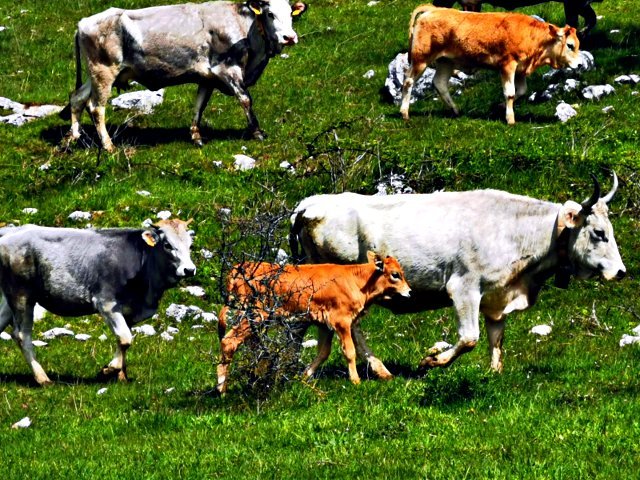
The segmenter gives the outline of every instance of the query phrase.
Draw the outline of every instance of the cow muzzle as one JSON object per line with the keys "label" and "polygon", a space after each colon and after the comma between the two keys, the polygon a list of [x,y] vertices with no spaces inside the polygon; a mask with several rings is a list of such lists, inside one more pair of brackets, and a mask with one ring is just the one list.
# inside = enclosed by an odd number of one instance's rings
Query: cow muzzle
{"label": "cow muzzle", "polygon": [[294,45],[298,43],[298,39],[297,35],[294,31],[292,34],[282,36],[281,44],[286,45]]}

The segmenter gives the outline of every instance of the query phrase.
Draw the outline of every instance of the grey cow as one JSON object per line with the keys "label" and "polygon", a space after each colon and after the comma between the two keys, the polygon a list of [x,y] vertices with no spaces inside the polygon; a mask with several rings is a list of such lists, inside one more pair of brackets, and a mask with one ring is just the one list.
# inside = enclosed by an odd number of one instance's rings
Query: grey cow
{"label": "grey cow", "polygon": [[457,1],[462,6],[464,10],[477,12],[481,11],[482,4],[486,3],[493,6],[511,10],[554,1],[564,4],[565,18],[567,24],[577,29],[579,28],[579,16],[583,17],[585,25],[579,32],[581,38],[585,38],[595,26],[597,22],[597,16],[591,4],[603,0],[433,0],[435,6],[451,8]]}
{"label": "grey cow", "polygon": [[[394,255],[402,266],[413,293],[410,300],[396,300],[383,304],[397,313],[435,309],[453,305],[457,313],[459,339],[453,347],[443,352],[431,350],[421,363],[423,367],[447,366],[459,356],[475,347],[479,337],[479,313],[484,314],[490,348],[492,369],[502,371],[502,346],[506,314],[533,306],[545,281],[555,275],[558,286],[566,286],[571,275],[583,278],[599,275],[608,280],[622,278],[626,271],[617,247],[607,207],[617,188],[618,182],[614,173],[614,186],[608,194],[600,199],[600,188],[594,177],[594,191],[591,197],[581,204],[571,201],[560,204],[494,190],[387,196],[364,196],[351,193],[312,196],[300,202],[291,218],[292,226],[290,239],[292,252],[300,258],[300,243],[308,262],[360,263],[367,251],[374,249],[382,255]],[[367,346],[358,326],[353,333],[359,356],[365,356],[378,377],[390,379],[391,375]]]}
{"label": "grey cow", "polygon": [[[105,106],[111,94],[112,87],[127,88],[130,80],[135,80],[152,90],[174,85],[196,83],[198,87],[190,138],[198,145],[203,145],[198,124],[214,89],[237,98],[247,117],[249,134],[258,139],[264,137],[252,108],[252,100],[247,88],[255,84],[272,57],[280,52],[283,46],[298,43],[298,38],[292,27],[292,16],[297,16],[306,9],[306,5],[300,2],[290,6],[287,0],[250,0],[244,4],[223,1],[151,7],[137,10],[114,8],[80,20],[75,37],[76,53],[76,90],[70,94],[70,105],[60,114],[64,119],[71,118],[71,129],[64,142],[67,146],[80,137],[80,121],[83,109],[87,106],[94,119],[103,147],[111,153],[115,149],[105,125]],[[82,60],[84,58],[90,79],[82,85]]]}
{"label": "grey cow", "polygon": [[36,359],[32,343],[33,311],[36,302],[55,314],[63,316],[76,316],[100,313],[117,338],[117,347],[114,359],[101,371],[105,375],[117,375],[119,380],[127,380],[125,355],[132,342],[131,325],[150,317],[156,312],[163,293],[181,279],[195,274],[196,268],[190,257],[191,236],[187,229],[189,222],[174,219],[161,221],[148,229],[113,229],[89,230],[32,226],[0,229],[0,332],[13,321],[13,337],[20,347],[39,384],[46,385],[52,382]]}

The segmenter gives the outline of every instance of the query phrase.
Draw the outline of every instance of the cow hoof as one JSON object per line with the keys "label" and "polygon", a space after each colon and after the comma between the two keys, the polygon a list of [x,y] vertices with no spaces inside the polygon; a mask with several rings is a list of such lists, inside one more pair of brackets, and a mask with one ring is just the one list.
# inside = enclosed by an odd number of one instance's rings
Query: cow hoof
{"label": "cow hoof", "polygon": [[121,370],[111,367],[107,365],[98,372],[97,377],[100,380],[111,380],[116,379],[120,380]]}
{"label": "cow hoof", "polygon": [[434,356],[430,355],[421,360],[417,369],[421,372],[425,372],[435,367],[439,366],[438,359]]}
{"label": "cow hoof", "polygon": [[266,134],[262,131],[258,129],[256,130],[250,130],[246,132],[247,136],[256,140],[262,141],[266,138]]}
{"label": "cow hoof", "polygon": [[38,381],[39,386],[42,387],[49,387],[55,384],[54,383],[54,382],[47,378],[46,380]]}
{"label": "cow hoof", "polygon": [[193,142],[195,146],[201,148],[203,147],[203,143],[201,139],[193,139]]}

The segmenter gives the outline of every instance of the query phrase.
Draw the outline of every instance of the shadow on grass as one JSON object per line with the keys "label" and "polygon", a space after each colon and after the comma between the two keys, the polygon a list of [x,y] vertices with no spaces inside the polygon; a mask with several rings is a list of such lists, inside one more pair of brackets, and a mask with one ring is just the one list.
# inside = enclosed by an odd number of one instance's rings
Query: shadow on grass
{"label": "shadow on grass", "polygon": [[[175,143],[181,143],[193,147],[191,140],[188,126],[178,128],[142,127],[108,124],[107,128],[112,139],[117,148],[128,146],[154,146]],[[214,129],[207,127],[201,127],[201,133],[204,144],[222,140],[239,140],[248,138],[244,129]],[[71,150],[83,150],[100,147],[100,141],[94,125],[83,125],[81,138],[70,147]],[[68,125],[58,127],[53,127],[42,131],[40,135],[43,140],[53,146],[61,146],[64,138],[68,131]]]}
{"label": "shadow on grass", "polygon": [[[74,375],[58,374],[54,372],[47,372],[48,376],[55,384],[66,385],[101,385],[114,383],[118,380],[114,377],[105,377],[100,374],[90,377],[83,377]],[[15,384],[19,386],[28,387],[39,388],[39,385],[31,374],[4,374],[0,373],[0,383],[4,384],[11,383]],[[135,382],[134,378],[129,377],[129,382]]]}

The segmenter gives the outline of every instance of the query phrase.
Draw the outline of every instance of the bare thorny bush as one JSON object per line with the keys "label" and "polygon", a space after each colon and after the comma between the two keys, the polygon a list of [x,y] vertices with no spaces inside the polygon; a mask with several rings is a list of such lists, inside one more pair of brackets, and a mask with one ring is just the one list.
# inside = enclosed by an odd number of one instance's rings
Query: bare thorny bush
{"label": "bare thorny bush", "polygon": [[[218,253],[221,263],[221,267],[218,282],[222,299],[232,309],[227,316],[227,332],[246,317],[249,321],[253,335],[238,349],[230,368],[229,382],[231,388],[242,385],[242,389],[247,395],[264,399],[277,387],[299,376],[304,368],[300,358],[301,343],[308,324],[299,323],[307,315],[290,315],[285,318],[277,313],[287,299],[276,294],[271,287],[281,274],[283,265],[289,261],[281,247],[286,243],[286,226],[290,213],[284,205],[268,205],[252,219],[235,219],[226,214],[221,218],[223,227],[221,248]],[[246,281],[250,289],[248,296],[241,302],[227,291],[228,278],[233,269],[234,274]],[[253,287],[251,282],[257,276],[255,267],[247,263],[266,262],[276,265],[272,272],[255,281],[260,288]]]}

